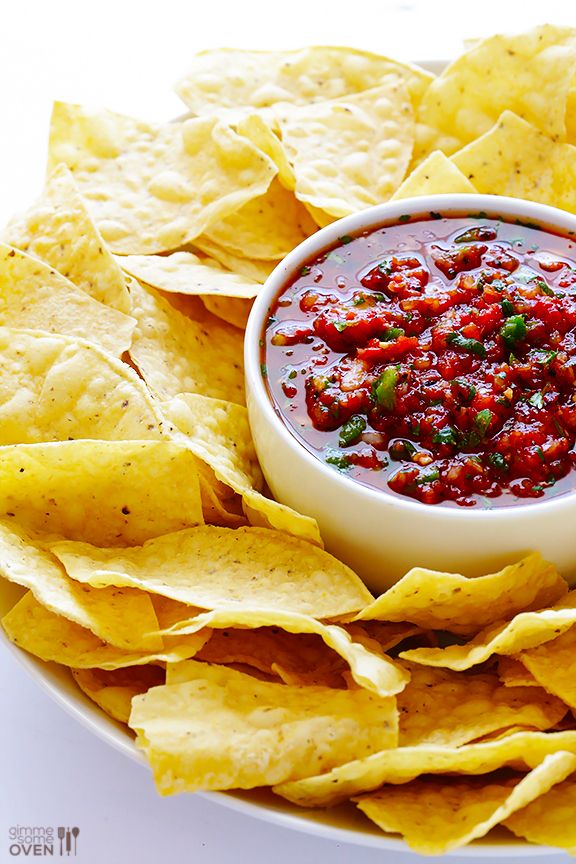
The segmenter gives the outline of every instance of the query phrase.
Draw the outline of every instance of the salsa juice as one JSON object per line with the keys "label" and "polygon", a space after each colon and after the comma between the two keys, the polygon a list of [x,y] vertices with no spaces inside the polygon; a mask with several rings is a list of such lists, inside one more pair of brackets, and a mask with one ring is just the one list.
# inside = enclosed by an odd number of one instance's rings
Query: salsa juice
{"label": "salsa juice", "polygon": [[430,504],[449,503],[465,506],[507,505],[563,493],[574,488],[576,425],[576,252],[575,240],[530,226],[481,217],[443,218],[433,212],[427,217],[340,238],[341,242],[309,262],[289,281],[274,303],[263,335],[263,369],[272,401],[288,427],[314,455],[363,484]]}

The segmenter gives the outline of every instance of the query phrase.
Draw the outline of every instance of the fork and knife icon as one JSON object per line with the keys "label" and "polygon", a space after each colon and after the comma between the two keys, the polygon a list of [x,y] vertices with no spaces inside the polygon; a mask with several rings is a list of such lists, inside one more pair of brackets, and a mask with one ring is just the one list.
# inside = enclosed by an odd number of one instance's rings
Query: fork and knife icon
{"label": "fork and knife icon", "polygon": [[60,856],[64,856],[64,846],[67,855],[70,855],[72,848],[72,840],[73,838],[74,851],[73,855],[77,855],[77,838],[80,832],[79,828],[75,826],[70,829],[60,825],[57,829],[57,835],[60,842]]}

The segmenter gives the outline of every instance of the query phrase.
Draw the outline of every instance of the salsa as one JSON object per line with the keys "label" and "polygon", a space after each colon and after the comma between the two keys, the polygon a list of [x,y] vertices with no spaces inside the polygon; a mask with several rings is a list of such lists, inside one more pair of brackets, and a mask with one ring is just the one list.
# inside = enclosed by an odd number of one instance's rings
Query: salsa
{"label": "salsa", "polygon": [[424,217],[406,217],[398,224],[339,238],[339,243],[309,262],[288,282],[272,306],[262,341],[262,368],[273,404],[289,428],[314,455],[363,484],[427,503],[486,507],[524,502],[573,490],[576,461],[576,251],[574,238],[557,235],[533,225],[485,217],[486,213],[454,219],[431,213]]}

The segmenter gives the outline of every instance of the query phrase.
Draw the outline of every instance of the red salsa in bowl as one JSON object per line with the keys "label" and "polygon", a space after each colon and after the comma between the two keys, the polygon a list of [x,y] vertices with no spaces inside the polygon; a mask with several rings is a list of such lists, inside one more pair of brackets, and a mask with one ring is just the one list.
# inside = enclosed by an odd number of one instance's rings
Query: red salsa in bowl
{"label": "red salsa in bowl", "polygon": [[573,236],[560,236],[535,225],[486,217],[484,213],[443,218],[434,211],[423,216],[407,216],[399,223],[340,238],[339,242],[309,261],[285,285],[271,307],[262,342],[262,368],[273,404],[292,433],[318,458],[363,484],[430,504],[491,507],[532,501],[573,491],[576,462],[576,244]]}

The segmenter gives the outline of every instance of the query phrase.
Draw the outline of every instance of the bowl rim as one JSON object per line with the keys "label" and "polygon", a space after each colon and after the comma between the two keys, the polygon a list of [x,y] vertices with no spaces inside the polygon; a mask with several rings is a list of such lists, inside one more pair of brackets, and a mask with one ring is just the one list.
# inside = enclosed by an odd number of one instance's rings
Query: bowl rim
{"label": "bowl rim", "polygon": [[333,469],[309,451],[290,430],[274,407],[265,385],[261,371],[260,346],[265,320],[270,312],[272,304],[292,274],[312,258],[331,246],[342,236],[399,224],[399,217],[405,214],[422,215],[432,211],[448,217],[467,211],[485,211],[488,219],[501,215],[534,221],[544,231],[552,229],[564,235],[573,230],[576,245],[576,215],[552,206],[517,198],[479,193],[450,193],[413,197],[385,202],[336,220],[301,242],[271,272],[256,298],[249,315],[244,342],[245,376],[247,395],[254,400],[269,427],[291,453],[343,494],[355,494],[375,506],[395,507],[418,516],[428,513],[459,523],[475,520],[490,521],[514,520],[540,512],[545,506],[549,515],[574,503],[576,499],[576,488],[556,496],[508,506],[491,508],[437,507],[399,495],[389,495],[383,490],[371,487]]}

